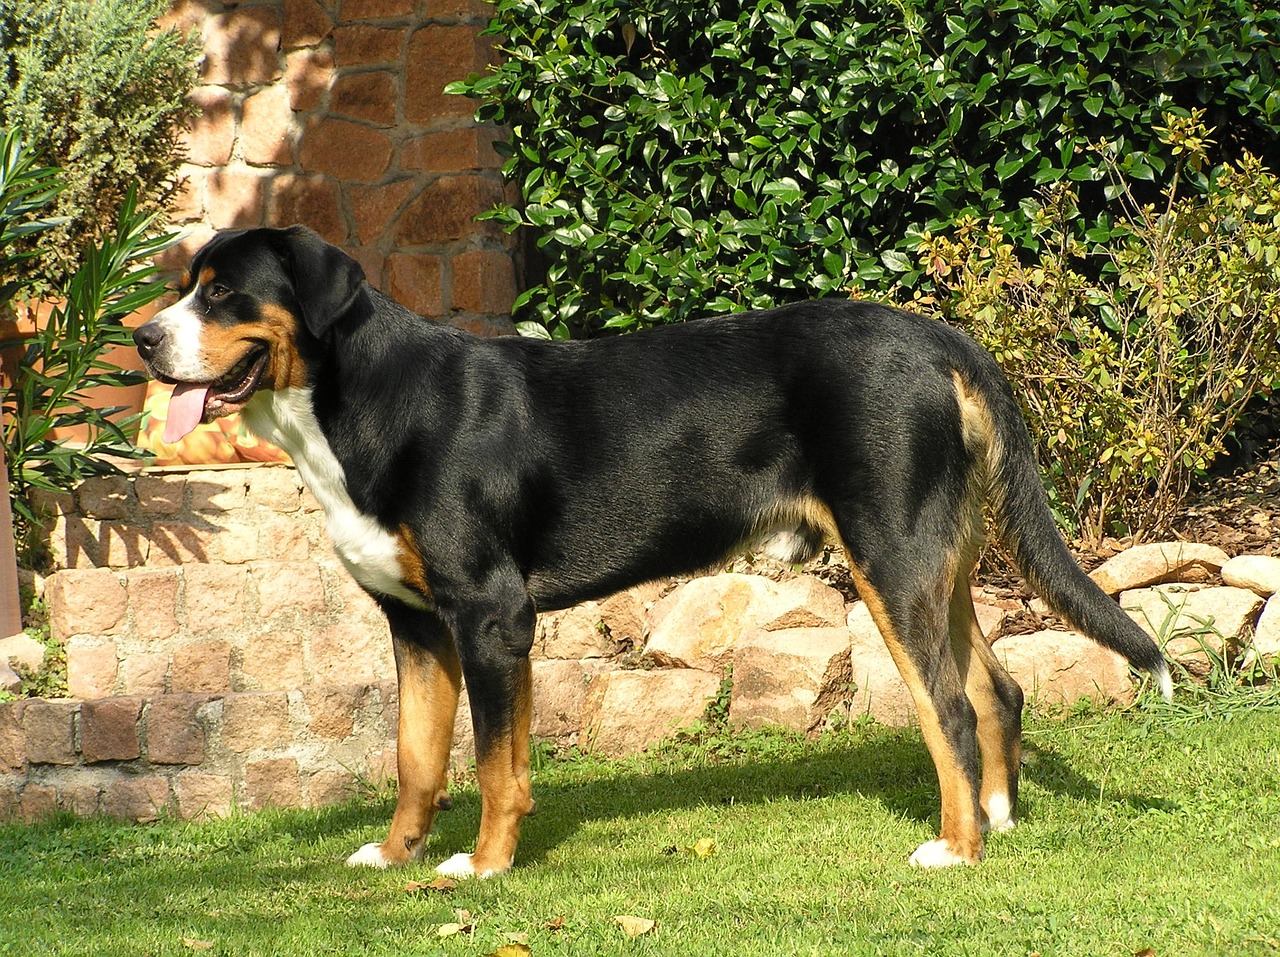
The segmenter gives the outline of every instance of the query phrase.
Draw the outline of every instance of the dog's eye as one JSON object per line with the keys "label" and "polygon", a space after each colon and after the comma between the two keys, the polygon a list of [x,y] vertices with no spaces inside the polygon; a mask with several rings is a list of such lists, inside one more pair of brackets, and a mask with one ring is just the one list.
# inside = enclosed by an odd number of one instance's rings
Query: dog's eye
{"label": "dog's eye", "polygon": [[215,283],[208,289],[208,297],[214,301],[221,300],[230,294],[231,290],[227,287],[221,284]]}

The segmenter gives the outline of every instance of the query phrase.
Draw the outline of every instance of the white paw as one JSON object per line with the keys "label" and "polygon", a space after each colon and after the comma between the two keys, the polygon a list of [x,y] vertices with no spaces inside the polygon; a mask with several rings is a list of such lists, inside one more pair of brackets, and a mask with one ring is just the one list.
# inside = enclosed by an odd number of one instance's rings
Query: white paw
{"label": "white paw", "polygon": [[366,866],[381,869],[387,868],[391,863],[383,856],[381,844],[377,843],[368,843],[348,857],[346,861],[347,866],[354,867]]}
{"label": "white paw", "polygon": [[1001,794],[992,794],[987,801],[985,830],[996,833],[1012,830],[1016,823],[1012,815],[1012,809],[1007,795]]}
{"label": "white paw", "polygon": [[457,879],[463,879],[477,876],[472,862],[471,855],[467,853],[458,853],[436,867],[436,871],[441,875]]}
{"label": "white paw", "polygon": [[948,842],[940,838],[923,844],[911,855],[909,862],[912,866],[924,868],[941,868],[967,863],[966,859],[950,849]]}

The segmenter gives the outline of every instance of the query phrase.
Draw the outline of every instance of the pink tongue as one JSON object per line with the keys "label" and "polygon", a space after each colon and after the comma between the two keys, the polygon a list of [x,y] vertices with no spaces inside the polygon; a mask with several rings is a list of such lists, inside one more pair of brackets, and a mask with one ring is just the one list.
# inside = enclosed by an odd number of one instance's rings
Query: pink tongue
{"label": "pink tongue", "polygon": [[169,405],[165,429],[162,438],[165,443],[176,443],[198,426],[203,418],[206,397],[208,390],[208,386],[186,383],[175,385]]}

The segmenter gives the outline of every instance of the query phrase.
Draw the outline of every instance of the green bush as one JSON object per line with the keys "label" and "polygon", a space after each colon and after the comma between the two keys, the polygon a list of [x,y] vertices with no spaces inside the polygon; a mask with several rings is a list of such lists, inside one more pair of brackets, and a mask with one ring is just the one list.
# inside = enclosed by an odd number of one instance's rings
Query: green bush
{"label": "green bush", "polygon": [[905,0],[888,4],[854,0],[712,2],[697,0],[498,0],[494,24],[506,60],[489,74],[450,87],[480,99],[479,116],[509,125],[512,133],[505,173],[521,188],[521,205],[501,208],[496,218],[532,232],[545,258],[546,278],[519,299],[521,312],[558,336],[651,325],[897,280],[913,287],[926,279],[913,254],[919,236],[968,215],[995,220],[1017,247],[1035,246],[1029,210],[1039,189],[1071,183],[1078,197],[1081,226],[1106,239],[1108,186],[1100,157],[1084,148],[1103,135],[1116,144],[1119,168],[1131,182],[1156,182],[1173,156],[1151,131],[1163,112],[1204,108],[1229,157],[1280,152],[1280,11],[1252,0],[1137,0],[1109,5],[1076,0]]}
{"label": "green bush", "polygon": [[[1141,204],[1121,173],[1125,166],[1113,143],[1095,148],[1124,211],[1108,244],[1087,249],[1073,235],[1079,207],[1071,187],[1060,184],[1033,215],[1045,250],[1034,265],[1023,265],[999,224],[968,220],[946,235],[924,237],[918,261],[940,284],[937,306],[994,354],[1013,383],[1026,412],[1061,524],[1090,542],[1108,534],[1146,535],[1166,530],[1197,478],[1203,477],[1253,399],[1280,383],[1280,179],[1250,154],[1218,171],[1207,194],[1181,198],[1174,179],[1158,204]],[[1207,167],[1208,132],[1193,118],[1172,118],[1158,133],[1195,170]]]}
{"label": "green bush", "polygon": [[[31,148],[63,171],[64,188],[51,212],[67,221],[43,239],[45,255],[25,265],[24,281],[39,294],[74,271],[82,249],[114,224],[127,192],[136,190],[138,208],[147,213],[160,210],[174,189],[179,125],[196,111],[186,97],[196,79],[195,62],[200,50],[198,38],[185,38],[174,31],[155,31],[155,20],[172,6],[167,0],[3,0],[0,13],[0,127],[25,129]],[[15,278],[0,273],[0,283]]]}
{"label": "green bush", "polygon": [[[83,251],[76,269],[65,282],[50,289],[58,301],[43,324],[23,341],[12,387],[5,390],[0,415],[19,547],[30,561],[33,541],[30,535],[39,521],[30,492],[39,489],[54,491],[70,488],[87,476],[116,470],[109,457],[136,458],[141,454],[126,433],[134,421],[111,419],[121,409],[102,408],[85,393],[99,386],[116,387],[142,383],[143,374],[120,369],[102,358],[111,348],[131,341],[123,319],[162,295],[166,286],[147,261],[176,237],[156,235],[157,211],[140,211],[134,189],[128,189],[103,238]],[[41,216],[60,193],[61,170],[38,165],[17,131],[0,129],[0,265],[29,261],[29,253],[13,248],[21,241],[35,241],[41,250],[59,224]],[[62,441],[55,433],[76,429],[81,433],[78,442]],[[13,286],[6,286],[0,306],[7,305]]]}

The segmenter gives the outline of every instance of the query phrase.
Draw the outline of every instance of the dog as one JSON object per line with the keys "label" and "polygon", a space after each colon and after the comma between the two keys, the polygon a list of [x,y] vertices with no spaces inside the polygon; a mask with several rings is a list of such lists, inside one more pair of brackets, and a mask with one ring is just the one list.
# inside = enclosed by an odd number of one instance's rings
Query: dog
{"label": "dog", "polygon": [[999,535],[1034,588],[1072,625],[1153,675],[1168,697],[1169,667],[1155,643],[1079,569],[1056,531],[1015,395],[994,360],[968,337],[938,321],[868,302],[823,299],[610,338],[552,343],[518,337],[482,338],[416,315],[369,285],[360,264],[303,226],[220,232],[195,255],[173,303],[135,331],[134,340],[151,376],[175,386],[166,436],[171,442],[200,422],[238,411],[253,432],[287,451],[323,509],[336,554],[389,618],[399,687],[397,804],[386,840],[359,848],[347,863],[383,867],[420,858],[436,812],[449,804],[445,778],[461,682],[468,684],[483,812],[475,849],[446,860],[436,870],[453,877],[500,875],[513,864],[522,819],[534,808],[529,776],[530,658],[537,612],[559,609],[663,576],[695,573],[751,548],[792,563],[808,560],[829,540],[844,545],[853,578],[911,692],[941,787],[941,832],[909,856],[915,866],[940,867],[981,860],[985,832],[1009,829],[1016,818],[1023,692],[995,658],[976,621],[968,580],[985,538],[984,502]]}

